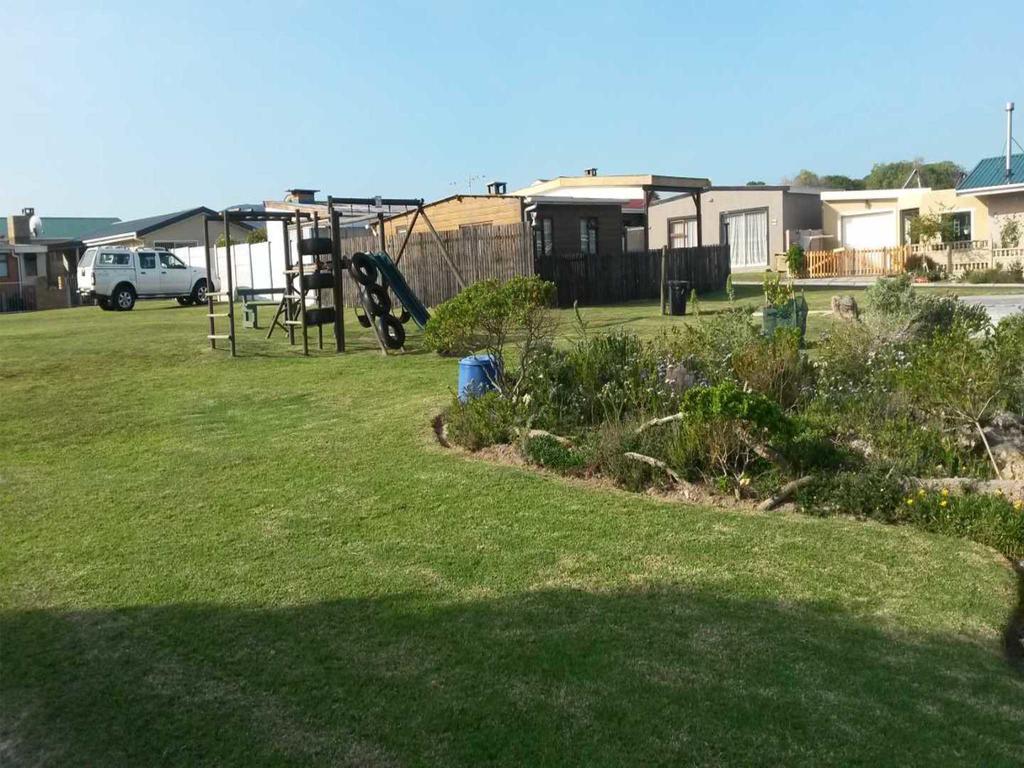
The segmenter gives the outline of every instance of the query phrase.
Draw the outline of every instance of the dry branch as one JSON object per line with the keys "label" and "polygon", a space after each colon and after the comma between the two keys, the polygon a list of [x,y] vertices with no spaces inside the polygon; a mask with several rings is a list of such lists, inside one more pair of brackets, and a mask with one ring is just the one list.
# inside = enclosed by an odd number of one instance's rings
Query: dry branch
{"label": "dry branch", "polygon": [[635,434],[639,434],[651,427],[657,426],[676,421],[679,421],[683,419],[683,413],[677,413],[669,416],[652,419],[639,426],[636,430]]}
{"label": "dry branch", "polygon": [[665,462],[652,457],[634,452],[624,452],[625,458],[635,461],[640,462],[661,470],[666,473],[674,485],[683,490],[684,494],[689,498],[696,493],[697,489],[693,485],[679,477]]}
{"label": "dry branch", "polygon": [[813,476],[807,475],[792,481],[782,486],[778,492],[772,497],[762,502],[758,507],[759,510],[766,511],[771,510],[790,499],[796,491],[810,483],[813,479]]}

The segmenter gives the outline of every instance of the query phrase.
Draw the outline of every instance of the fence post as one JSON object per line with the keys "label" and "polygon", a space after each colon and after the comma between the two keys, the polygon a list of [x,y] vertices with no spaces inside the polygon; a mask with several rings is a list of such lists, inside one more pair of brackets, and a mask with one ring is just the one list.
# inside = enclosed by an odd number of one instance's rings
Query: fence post
{"label": "fence post", "polygon": [[667,246],[662,246],[661,250],[660,269],[660,307],[662,316],[666,314],[667,286]]}

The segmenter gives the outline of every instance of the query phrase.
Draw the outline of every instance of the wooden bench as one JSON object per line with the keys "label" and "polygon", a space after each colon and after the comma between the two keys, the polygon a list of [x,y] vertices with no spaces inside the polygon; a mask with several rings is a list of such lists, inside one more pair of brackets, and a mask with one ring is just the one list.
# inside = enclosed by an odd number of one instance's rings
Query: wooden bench
{"label": "wooden bench", "polygon": [[245,328],[259,329],[258,320],[258,310],[260,306],[278,307],[280,300],[256,300],[256,295],[284,295],[285,290],[282,286],[278,288],[239,288],[235,291],[243,303],[243,324]]}

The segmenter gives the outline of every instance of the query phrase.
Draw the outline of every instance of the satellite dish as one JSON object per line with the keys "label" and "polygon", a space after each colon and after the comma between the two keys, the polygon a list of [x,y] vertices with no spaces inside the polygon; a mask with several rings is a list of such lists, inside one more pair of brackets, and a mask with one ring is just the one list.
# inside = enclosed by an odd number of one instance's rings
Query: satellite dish
{"label": "satellite dish", "polygon": [[42,220],[37,214],[33,213],[30,218],[29,223],[30,232],[32,237],[39,237],[42,230]]}

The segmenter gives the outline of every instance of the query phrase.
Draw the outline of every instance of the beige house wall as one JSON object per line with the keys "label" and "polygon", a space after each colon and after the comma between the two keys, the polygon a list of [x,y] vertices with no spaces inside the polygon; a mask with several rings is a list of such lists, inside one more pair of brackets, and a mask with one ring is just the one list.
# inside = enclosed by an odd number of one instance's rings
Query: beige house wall
{"label": "beige house wall", "polygon": [[987,195],[980,198],[987,206],[991,239],[994,243],[1002,247],[1012,247],[1002,243],[1002,229],[1006,222],[1012,219],[1017,220],[1022,231],[1022,239],[1017,247],[1024,246],[1024,191],[1015,193],[992,195]]}
{"label": "beige house wall", "polygon": [[843,216],[891,211],[896,213],[892,218],[892,244],[901,244],[901,226],[902,212],[916,209],[923,215],[969,211],[972,215],[971,240],[991,240],[990,211],[982,199],[970,195],[957,196],[954,189],[933,190],[927,189],[888,190],[885,197],[871,197],[834,200],[822,199],[822,226],[824,234],[832,237],[831,243],[835,248],[842,244],[841,220]]}

